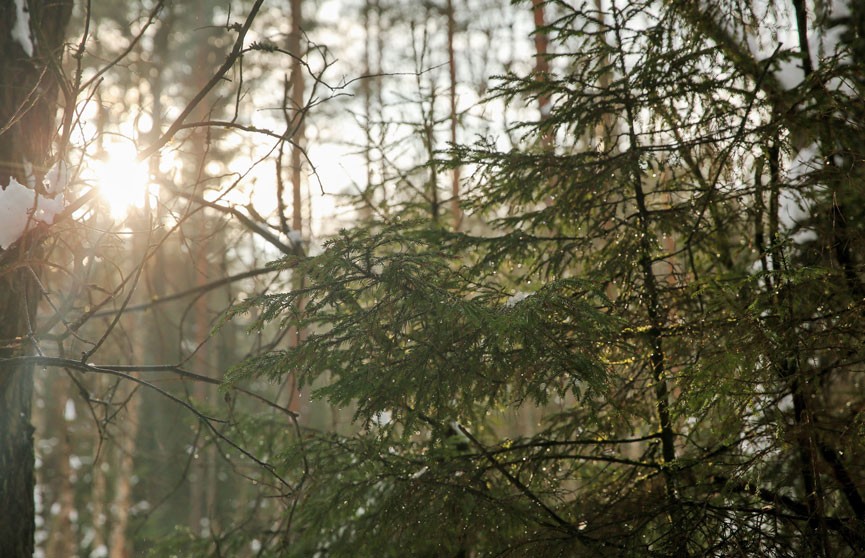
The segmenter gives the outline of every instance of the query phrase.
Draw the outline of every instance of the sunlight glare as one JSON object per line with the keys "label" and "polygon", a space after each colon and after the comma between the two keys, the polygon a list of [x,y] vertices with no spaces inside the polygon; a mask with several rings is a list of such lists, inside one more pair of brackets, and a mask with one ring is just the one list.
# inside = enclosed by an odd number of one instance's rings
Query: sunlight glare
{"label": "sunlight glare", "polygon": [[144,207],[145,200],[156,195],[156,186],[150,183],[148,164],[137,159],[137,154],[133,145],[127,141],[123,143],[114,143],[104,146],[107,154],[106,159],[93,161],[91,165],[94,180],[100,191],[100,195],[109,205],[112,219],[121,220],[125,218],[133,207],[140,209]]}

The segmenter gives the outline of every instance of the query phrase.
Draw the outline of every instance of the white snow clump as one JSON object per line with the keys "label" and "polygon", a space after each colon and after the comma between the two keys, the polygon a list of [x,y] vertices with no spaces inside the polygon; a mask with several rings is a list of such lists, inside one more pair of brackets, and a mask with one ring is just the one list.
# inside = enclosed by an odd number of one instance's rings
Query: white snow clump
{"label": "white snow clump", "polygon": [[507,308],[512,308],[518,303],[524,300],[533,294],[522,291],[517,291],[511,296],[507,300],[504,305]]}
{"label": "white snow clump", "polygon": [[6,249],[21,237],[25,231],[34,226],[38,222],[53,224],[54,217],[64,209],[64,198],[61,192],[65,187],[66,174],[65,165],[56,165],[46,176],[45,187],[47,191],[53,194],[57,194],[53,199],[44,196],[18,182],[15,178],[11,178],[8,186],[4,189],[0,186],[0,249]]}
{"label": "white snow clump", "polygon": [[16,18],[15,23],[11,31],[12,38],[20,44],[28,57],[32,57],[34,48],[29,23],[29,15],[26,6],[26,0],[15,0],[16,12]]}

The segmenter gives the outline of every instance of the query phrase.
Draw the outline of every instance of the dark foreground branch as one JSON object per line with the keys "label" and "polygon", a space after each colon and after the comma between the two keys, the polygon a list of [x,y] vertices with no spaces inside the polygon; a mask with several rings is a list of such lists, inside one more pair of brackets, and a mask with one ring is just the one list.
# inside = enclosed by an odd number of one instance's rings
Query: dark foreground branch
{"label": "dark foreground branch", "polygon": [[[274,466],[260,459],[235,442],[215,427],[214,423],[226,423],[227,421],[206,415],[190,403],[174,395],[153,383],[133,375],[133,373],[156,372],[170,372],[178,376],[196,381],[220,385],[221,381],[185,370],[173,365],[95,365],[75,360],[54,357],[36,356],[26,356],[0,359],[0,371],[6,368],[12,369],[26,365],[48,367],[56,367],[108,375],[127,380],[155,391],[161,395],[185,408],[193,414],[217,437],[267,471],[278,481],[292,491],[294,490],[290,483],[275,471]],[[295,418],[296,414],[258,395],[241,388],[232,387],[232,389],[253,397]]]}

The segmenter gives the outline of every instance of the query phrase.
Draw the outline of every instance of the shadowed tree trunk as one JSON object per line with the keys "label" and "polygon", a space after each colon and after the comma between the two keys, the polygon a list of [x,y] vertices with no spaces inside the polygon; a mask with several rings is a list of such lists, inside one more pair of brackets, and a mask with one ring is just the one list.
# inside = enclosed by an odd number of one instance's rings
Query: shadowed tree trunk
{"label": "shadowed tree trunk", "polygon": [[[34,547],[34,477],[33,428],[30,423],[33,382],[31,370],[22,368],[14,369],[3,368],[0,372],[0,556],[15,558],[32,555]],[[20,340],[21,333],[26,334],[28,319],[33,316],[35,307],[34,281],[28,276],[25,269],[10,271],[10,259],[19,254],[15,252],[3,252],[0,270],[0,343],[0,358],[23,352],[26,344]]]}
{"label": "shadowed tree trunk", "polygon": [[[0,187],[5,188],[13,177],[20,183],[38,183],[49,160],[53,137],[57,95],[56,67],[65,28],[71,14],[72,0],[31,1],[0,0]],[[7,558],[30,557],[34,550],[34,473],[33,428],[30,423],[33,380],[31,370],[23,368],[0,368],[0,556]],[[39,295],[36,282],[38,268],[28,263],[38,261],[38,240],[28,235],[11,248],[0,252],[0,358],[26,354],[32,350],[30,335]]]}

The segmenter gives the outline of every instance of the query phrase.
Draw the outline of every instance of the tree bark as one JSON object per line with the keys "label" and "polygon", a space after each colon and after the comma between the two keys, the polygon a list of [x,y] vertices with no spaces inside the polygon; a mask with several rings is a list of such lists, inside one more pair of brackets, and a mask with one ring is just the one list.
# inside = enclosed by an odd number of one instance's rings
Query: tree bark
{"label": "tree bark", "polygon": [[[291,16],[291,30],[288,37],[288,48],[296,57],[293,62],[290,75],[291,109],[294,113],[291,156],[292,212],[291,229],[303,237],[302,198],[302,179],[303,155],[301,151],[305,143],[305,108],[304,93],[305,88],[303,72],[304,68],[300,61],[304,55],[302,48],[303,22],[302,0],[290,0]],[[287,377],[288,401],[286,407],[296,413],[300,413],[304,405],[295,373],[291,372]],[[302,328],[291,326],[288,339],[289,347],[297,347],[302,343],[306,333]],[[304,277],[295,270],[292,274],[293,289],[303,289]],[[301,298],[296,301],[298,311],[302,312],[306,302]]]}
{"label": "tree bark", "polygon": [[[453,0],[447,0],[446,10],[447,14],[447,27],[448,61],[450,84],[449,90],[450,112],[450,141],[454,147],[457,142],[458,119],[456,90],[457,84],[454,41],[456,30],[455,12]],[[451,209],[454,230],[459,230],[462,222],[462,213],[460,201],[460,182],[461,170],[459,166],[455,166],[452,171],[451,200]]]}
{"label": "tree bark", "polygon": [[[34,463],[33,428],[30,423],[33,386],[32,370],[22,367],[17,369],[0,369],[0,556],[11,558],[28,557],[33,554],[35,526],[34,521]],[[10,272],[6,266],[13,253],[5,251],[0,258],[0,324],[0,359],[22,352],[29,343],[21,342],[20,334],[27,332],[28,318],[33,318],[36,298],[33,279],[28,276],[26,268]]]}
{"label": "tree bark", "polygon": [[[49,158],[53,137],[58,85],[55,71],[72,5],[71,0],[31,1],[23,3],[12,0],[0,0],[0,187],[6,188],[12,178],[23,184],[40,182]],[[15,369],[0,368],[0,556],[7,558],[30,557],[34,551],[34,474],[33,427],[30,422],[33,376],[30,368],[20,367]],[[38,299],[36,276],[38,268],[29,266],[28,261],[37,261],[38,241],[24,236],[15,247],[0,253],[0,359],[32,351],[31,331]]]}
{"label": "tree bark", "polygon": [[[548,55],[549,38],[546,29],[545,0],[532,0],[532,6],[534,29],[533,34],[535,50],[535,66],[534,70],[537,81],[542,85],[547,81],[550,69]],[[541,91],[537,97],[539,113],[539,122],[543,123],[548,117],[551,110],[551,97],[547,91]],[[541,139],[541,147],[545,150],[551,149],[555,135],[548,129],[543,132]]]}
{"label": "tree bark", "polygon": [[[77,556],[77,539],[74,533],[73,515],[75,508],[74,472],[70,464],[73,446],[69,424],[66,418],[66,410],[71,401],[69,394],[73,393],[71,382],[66,378],[53,375],[46,378],[44,374],[36,378],[35,398],[48,403],[41,408],[37,405],[33,418],[33,423],[37,432],[49,434],[51,438],[56,438],[58,442],[55,446],[50,448],[46,445],[39,454],[41,466],[36,473],[36,483],[45,505],[41,511],[45,531],[47,535],[44,545],[46,556]],[[57,511],[50,509],[59,504]]]}
{"label": "tree bark", "polygon": [[128,558],[133,555],[131,542],[127,536],[127,531],[129,527],[130,511],[134,503],[132,495],[135,451],[137,447],[138,432],[140,423],[139,412],[141,402],[139,398],[135,396],[133,385],[124,386],[126,391],[125,418],[124,424],[119,427],[116,443],[118,456],[116,480],[112,510],[112,522],[108,540],[109,558]]}

